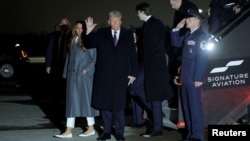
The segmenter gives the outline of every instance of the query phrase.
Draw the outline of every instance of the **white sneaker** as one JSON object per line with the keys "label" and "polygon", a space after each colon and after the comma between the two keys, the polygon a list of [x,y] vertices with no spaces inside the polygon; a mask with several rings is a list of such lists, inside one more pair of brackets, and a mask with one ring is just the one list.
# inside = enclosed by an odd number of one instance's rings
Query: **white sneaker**
{"label": "white sneaker", "polygon": [[84,133],[78,135],[81,137],[85,137],[93,135],[95,135],[95,130],[94,130],[88,134],[84,134]]}
{"label": "white sneaker", "polygon": [[55,135],[55,137],[60,138],[72,138],[72,133],[65,135],[61,134],[59,135]]}

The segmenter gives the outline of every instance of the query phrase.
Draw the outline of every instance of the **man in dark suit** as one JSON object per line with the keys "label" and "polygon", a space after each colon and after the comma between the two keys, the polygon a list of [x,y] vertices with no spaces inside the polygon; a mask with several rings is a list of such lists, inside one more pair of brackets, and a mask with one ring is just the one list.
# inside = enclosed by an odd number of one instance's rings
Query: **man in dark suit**
{"label": "man in dark suit", "polygon": [[[173,28],[176,27],[176,26],[182,19],[186,18],[187,14],[187,10],[190,9],[198,10],[198,7],[192,2],[188,0],[169,0],[169,3],[172,8],[173,9],[175,10],[174,14],[173,23]],[[176,48],[173,48],[174,50],[175,55],[176,59],[182,55],[182,48],[178,48],[180,47]],[[181,34],[185,34],[189,29],[188,29],[184,27],[180,31]],[[173,70],[175,71],[178,69]]]}
{"label": "man in dark suit", "polygon": [[[64,17],[63,16],[60,20],[59,24],[57,26],[55,31],[50,34],[49,33],[49,38],[45,56],[45,60],[46,72],[48,75],[49,80],[48,81],[48,88],[51,92],[50,96],[53,102],[57,103],[56,105],[60,106],[58,107],[63,107],[58,105],[61,104],[65,105],[64,104],[66,99],[66,80],[62,77],[68,46],[72,34],[71,29],[71,24],[68,18]],[[54,93],[54,91],[57,91],[57,94]]]}
{"label": "man in dark suit", "polygon": [[[202,86],[204,79],[207,61],[207,50],[206,46],[207,36],[203,31],[201,26],[202,20],[206,19],[196,10],[190,9],[188,11],[189,14],[188,17],[183,19],[171,32],[171,42],[173,46],[179,47],[183,45],[183,50],[181,71],[181,75],[180,80],[182,84],[182,92],[181,96],[183,112],[184,114],[184,118],[188,132],[186,141],[204,141],[204,124],[203,109],[201,101],[201,94]],[[185,35],[180,35],[180,29],[185,26],[191,30]]]}
{"label": "man in dark suit", "polygon": [[168,99],[172,96],[172,90],[169,84],[169,75],[168,70],[165,53],[166,53],[165,49],[166,45],[165,46],[166,38],[166,33],[164,25],[161,21],[152,16],[152,9],[149,3],[141,3],[136,6],[136,11],[138,16],[141,21],[144,21],[143,28],[143,55],[144,75],[145,91],[147,102],[149,102],[151,106],[151,109],[153,121],[153,127],[145,132],[142,136],[145,137],[150,137],[162,135],[163,125],[162,101]]}
{"label": "man in dark suit", "polygon": [[[187,14],[187,10],[190,9],[198,10],[198,7],[192,2],[188,0],[169,0],[169,3],[171,7],[175,10],[174,14],[173,23],[173,27],[177,27],[176,26],[182,19],[186,18]],[[184,33],[181,34],[185,34],[185,32],[187,32],[188,29],[184,27],[185,28],[181,29],[181,32],[184,32]],[[182,52],[180,52],[181,54],[179,55],[182,55]]]}
{"label": "man in dark suit", "polygon": [[62,17],[58,26],[59,28],[57,29],[49,35],[49,40],[48,45],[46,51],[45,59],[46,71],[47,74],[50,74],[57,78],[62,78],[62,74],[68,46],[70,38],[71,38],[71,32],[70,28],[71,24],[68,18],[64,17]]}
{"label": "man in dark suit", "polygon": [[[89,17],[85,20],[87,27],[87,35],[85,38],[86,47],[93,48],[93,47],[97,49],[97,58],[96,67],[93,90],[92,101],[92,106],[97,109],[101,110],[102,118],[104,122],[104,133],[96,140],[105,140],[111,138],[112,118],[114,114],[114,120],[115,136],[117,140],[121,141],[125,140],[124,136],[125,118],[124,112],[126,103],[127,91],[128,85],[132,84],[135,79],[137,73],[138,65],[136,50],[134,39],[132,32],[125,28],[121,27],[122,21],[122,14],[118,11],[114,10],[109,13],[109,17],[108,21],[109,27],[97,30],[97,32],[91,32],[97,24],[93,22],[93,18]],[[116,35],[115,44],[113,38],[113,37]]]}

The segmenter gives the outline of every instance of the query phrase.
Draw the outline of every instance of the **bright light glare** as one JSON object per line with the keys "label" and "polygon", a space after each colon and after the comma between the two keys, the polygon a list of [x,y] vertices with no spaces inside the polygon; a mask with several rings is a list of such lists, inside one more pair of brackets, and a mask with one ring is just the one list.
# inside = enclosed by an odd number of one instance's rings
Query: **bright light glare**
{"label": "bright light glare", "polygon": [[214,43],[208,43],[207,46],[207,50],[213,50],[214,46],[215,46]]}
{"label": "bright light glare", "polygon": [[202,9],[198,9],[199,13],[203,13],[203,10]]}
{"label": "bright light glare", "polygon": [[18,43],[14,45],[16,46],[14,47],[19,47],[21,45]]}

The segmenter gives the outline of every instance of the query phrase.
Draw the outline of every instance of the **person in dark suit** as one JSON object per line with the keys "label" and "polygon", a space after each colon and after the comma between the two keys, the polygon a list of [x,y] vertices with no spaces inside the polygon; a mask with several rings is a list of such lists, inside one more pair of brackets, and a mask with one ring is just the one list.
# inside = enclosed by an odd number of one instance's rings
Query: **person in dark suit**
{"label": "person in dark suit", "polygon": [[68,45],[71,37],[71,30],[70,28],[71,24],[68,18],[64,17],[62,17],[58,26],[59,26],[59,29],[57,29],[49,35],[49,40],[47,48],[45,57],[46,73],[52,75],[53,75],[58,78],[62,78],[63,69],[66,56],[67,52]]}
{"label": "person in dark suit", "polygon": [[153,127],[147,129],[145,133],[141,134],[144,137],[150,137],[162,135],[163,125],[162,101],[168,99],[172,96],[172,90],[169,84],[169,76],[167,62],[165,54],[166,53],[165,49],[166,45],[166,34],[165,28],[163,23],[152,15],[152,9],[150,4],[142,2],[138,4],[135,9],[140,20],[144,22],[143,27],[143,55],[144,77],[144,82],[145,88],[146,100],[150,103],[151,107],[153,122]]}
{"label": "person in dark suit", "polygon": [[[93,93],[92,102],[92,106],[97,109],[101,110],[101,115],[104,123],[103,127],[104,133],[96,140],[106,140],[111,138],[112,118],[114,121],[115,136],[117,140],[121,141],[125,140],[124,136],[125,118],[125,114],[124,112],[126,104],[127,91],[128,85],[132,84],[135,79],[137,73],[138,65],[136,50],[134,39],[132,32],[125,28],[121,26],[122,22],[122,13],[116,10],[112,10],[114,11],[109,12],[109,17],[108,21],[109,27],[104,28],[100,29],[95,32],[92,32],[97,24],[93,22],[93,18],[89,17],[85,20],[87,27],[87,34],[85,38],[86,47],[95,48],[97,49],[97,54],[96,69],[94,79]],[[117,36],[114,42],[115,35]]]}
{"label": "person in dark suit", "polygon": [[46,73],[48,74],[49,78],[49,90],[53,90],[60,94],[60,96],[56,95],[53,93],[51,93],[54,102],[63,101],[61,102],[65,103],[66,95],[65,93],[66,89],[66,80],[62,77],[64,66],[65,61],[68,47],[72,33],[71,30],[71,24],[68,18],[64,17],[62,17],[58,25],[58,29],[50,34],[49,35],[49,39],[46,51],[45,58]]}
{"label": "person in dark suit", "polygon": [[[187,137],[187,141],[204,141],[204,121],[202,105],[201,100],[201,92],[206,68],[207,60],[207,50],[206,46],[207,36],[203,31],[201,25],[203,19],[204,21],[205,17],[197,11],[192,9],[188,9],[189,16],[184,19],[172,30],[171,35],[171,44],[176,47],[184,45],[183,51],[181,71],[181,75],[180,79],[182,86],[182,92],[181,97],[185,123],[188,132]],[[191,30],[185,35],[180,35],[180,29],[185,26]]]}
{"label": "person in dark suit", "polygon": [[[172,8],[173,9],[175,10],[174,14],[173,23],[173,27],[176,27],[178,23],[188,15],[187,10],[190,9],[198,10],[198,7],[192,2],[188,0],[169,0],[169,3]],[[184,33],[187,32],[188,29],[184,27],[184,28],[181,29],[182,34],[186,34]],[[181,54],[179,55],[182,55],[182,51]]]}
{"label": "person in dark suit", "polygon": [[[173,9],[175,10],[174,15],[172,28],[176,27],[176,26],[182,19],[186,18],[187,14],[187,10],[190,9],[198,10],[198,7],[192,2],[188,0],[169,0],[169,3],[172,8]],[[173,48],[177,59],[179,57],[182,55],[182,48],[178,48],[180,47],[177,48]],[[185,27],[180,30],[181,35],[182,34],[184,34],[189,30]]]}

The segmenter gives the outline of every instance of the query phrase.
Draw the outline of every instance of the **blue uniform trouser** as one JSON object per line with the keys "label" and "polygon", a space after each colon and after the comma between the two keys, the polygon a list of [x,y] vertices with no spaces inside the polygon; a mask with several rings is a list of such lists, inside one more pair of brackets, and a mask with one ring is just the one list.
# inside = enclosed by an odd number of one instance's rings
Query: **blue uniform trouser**
{"label": "blue uniform trouser", "polygon": [[187,138],[194,138],[199,139],[202,141],[204,140],[204,120],[203,109],[201,101],[201,87],[195,88],[194,83],[194,82],[190,83],[182,83],[182,100],[183,104],[182,106],[184,114],[185,124],[186,122],[186,128],[188,129],[188,133]]}

